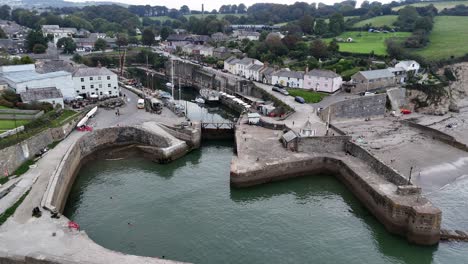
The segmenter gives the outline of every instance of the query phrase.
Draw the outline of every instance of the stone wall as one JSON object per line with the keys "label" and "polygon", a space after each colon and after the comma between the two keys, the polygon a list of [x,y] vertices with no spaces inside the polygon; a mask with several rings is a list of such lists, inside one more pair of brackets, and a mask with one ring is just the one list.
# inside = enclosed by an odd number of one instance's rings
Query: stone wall
{"label": "stone wall", "polygon": [[389,232],[404,236],[411,242],[423,245],[432,245],[438,243],[440,235],[441,212],[423,197],[417,195],[409,196],[399,195],[396,191],[390,195],[384,190],[379,188],[380,184],[376,182],[363,171],[359,161],[352,157],[341,158],[323,155],[317,156],[312,155],[308,158],[300,159],[294,161],[270,163],[262,168],[236,171],[235,162],[231,164],[231,184],[235,187],[245,187],[302,176],[324,174],[334,175],[345,184],[348,188],[385,227]]}
{"label": "stone wall", "polygon": [[47,189],[41,202],[41,206],[51,211],[62,211],[64,207],[70,189],[83,160],[90,155],[99,150],[111,147],[129,145],[134,144],[138,145],[140,150],[144,151],[148,157],[155,161],[166,162],[176,159],[186,154],[189,149],[186,143],[181,141],[175,143],[173,139],[145,129],[134,127],[111,127],[102,129],[96,130],[83,136],[69,148],[50,180]]}
{"label": "stone wall", "polygon": [[426,126],[406,120],[402,120],[399,122],[417,130],[427,136],[446,144],[464,151],[468,151],[468,146],[465,144],[456,140],[453,136],[447,134],[439,130]]}
{"label": "stone wall", "polygon": [[388,89],[386,93],[387,93],[388,99],[390,103],[392,110],[399,112],[402,107],[406,107],[408,104],[406,97],[406,89],[404,88],[391,88],[393,89]]}
{"label": "stone wall", "polygon": [[341,101],[331,105],[321,111],[319,115],[321,119],[325,122],[327,122],[329,113],[330,111],[330,121],[331,123],[335,122],[353,120],[360,120],[368,118],[378,118],[383,117],[386,111],[386,94],[377,94],[375,95],[367,96],[363,96],[358,98]]}
{"label": "stone wall", "polygon": [[326,152],[330,153],[339,152],[343,152],[345,149],[345,144],[352,138],[349,136],[331,136],[329,137],[314,137],[300,138],[298,146],[298,152],[315,153],[321,153]]}
{"label": "stone wall", "polygon": [[59,141],[65,138],[73,130],[81,115],[68,123],[60,127],[54,128],[50,128],[17,144],[0,150],[0,168],[1,170],[0,177],[3,177],[6,170],[11,174],[23,163],[27,160],[34,158],[36,153],[50,144],[56,141]]}
{"label": "stone wall", "polygon": [[376,171],[388,181],[398,186],[403,185],[409,185],[408,179],[405,178],[395,170],[388,166],[383,162],[366,150],[360,146],[353,142],[349,141],[345,145],[346,152],[359,159],[365,162],[370,167]]}

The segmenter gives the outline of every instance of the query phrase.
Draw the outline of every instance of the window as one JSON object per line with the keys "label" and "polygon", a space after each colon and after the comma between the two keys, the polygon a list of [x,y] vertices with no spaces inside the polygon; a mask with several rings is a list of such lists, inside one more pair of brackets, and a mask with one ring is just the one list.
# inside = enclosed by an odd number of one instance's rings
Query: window
{"label": "window", "polygon": [[81,78],[81,82],[84,82],[84,78]]}
{"label": "window", "polygon": [[94,89],[94,85],[90,85],[90,88],[93,89]]}
{"label": "window", "polygon": [[97,91],[98,91],[98,89],[94,89]]}
{"label": "window", "polygon": [[75,92],[78,94],[81,92],[78,90]]}
{"label": "window", "polygon": [[101,90],[100,95],[103,95],[103,92]]}
{"label": "window", "polygon": [[101,80],[101,77],[99,75],[98,80]]}
{"label": "window", "polygon": [[109,89],[111,86],[111,84],[108,84]]}
{"label": "window", "polygon": [[85,86],[80,87],[83,89],[81,90],[85,90]]}
{"label": "window", "polygon": [[112,91],[109,91],[109,94],[112,94]]}
{"label": "window", "polygon": [[117,87],[114,87],[114,89],[117,89]]}
{"label": "window", "polygon": [[99,88],[102,88],[102,84],[99,84]]}
{"label": "window", "polygon": [[90,81],[94,80],[93,79],[93,77],[89,77]]}

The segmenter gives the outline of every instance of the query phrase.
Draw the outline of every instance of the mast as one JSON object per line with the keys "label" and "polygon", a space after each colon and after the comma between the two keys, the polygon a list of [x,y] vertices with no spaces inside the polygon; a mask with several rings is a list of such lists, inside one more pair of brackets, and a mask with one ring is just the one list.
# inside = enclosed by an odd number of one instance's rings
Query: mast
{"label": "mast", "polygon": [[180,77],[178,78],[179,84],[179,104],[181,100],[181,84]]}
{"label": "mast", "polygon": [[172,81],[171,83],[171,87],[172,97],[174,100],[174,61],[172,58],[171,62],[172,62],[171,72],[172,70],[171,77]]}

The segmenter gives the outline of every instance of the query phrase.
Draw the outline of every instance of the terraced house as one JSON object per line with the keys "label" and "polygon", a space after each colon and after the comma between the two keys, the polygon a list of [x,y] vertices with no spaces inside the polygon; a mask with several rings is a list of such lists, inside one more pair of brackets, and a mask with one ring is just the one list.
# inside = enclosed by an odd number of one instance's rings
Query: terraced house
{"label": "terraced house", "polygon": [[272,84],[279,84],[287,87],[296,88],[303,88],[304,74],[303,72],[293,71],[291,71],[286,69],[282,69],[272,74]]}

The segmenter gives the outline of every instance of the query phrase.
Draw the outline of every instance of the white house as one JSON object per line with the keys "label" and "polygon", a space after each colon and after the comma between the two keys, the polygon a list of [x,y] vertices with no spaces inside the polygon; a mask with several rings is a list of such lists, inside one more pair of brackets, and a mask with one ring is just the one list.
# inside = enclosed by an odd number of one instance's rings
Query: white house
{"label": "white house", "polygon": [[304,86],[303,88],[312,90],[317,91],[332,93],[339,89],[340,89],[343,81],[341,76],[332,71],[328,70],[323,70],[315,69],[308,72],[304,75]]}
{"label": "white house", "polygon": [[230,57],[224,61],[224,70],[228,71],[229,73],[236,74],[236,64],[240,60],[234,57]]}
{"label": "white house", "polygon": [[237,35],[237,39],[240,40],[247,39],[253,41],[258,41],[260,37],[261,34],[259,32],[251,31],[245,31],[241,30],[239,31],[234,33],[234,35]]}
{"label": "white house", "polygon": [[47,87],[45,88],[29,89],[25,91],[20,93],[20,95],[22,102],[26,103],[35,102],[33,101],[40,102],[46,102],[51,104],[55,107],[57,105],[61,105],[62,109],[64,106],[64,102],[62,93],[57,88],[53,87]]}
{"label": "white house", "polygon": [[280,84],[287,87],[296,88],[303,88],[304,73],[295,71],[291,71],[284,69],[281,70],[277,71],[272,74],[272,84]]}
{"label": "white house", "polygon": [[77,29],[75,28],[61,28],[57,25],[43,25],[42,28],[43,33],[46,38],[48,35],[52,35],[54,38],[53,40],[55,45],[56,45],[59,39],[65,37],[72,37],[78,33]]}
{"label": "white house", "polygon": [[118,79],[116,74],[104,67],[87,67],[83,68],[78,68],[73,74],[73,86],[77,94],[86,97],[92,97],[96,96],[100,98],[103,97],[110,97],[119,96],[120,92],[120,89],[118,85]]}
{"label": "white house", "polygon": [[261,71],[264,67],[264,65],[258,64],[253,64],[248,67],[247,68],[245,72],[245,78],[256,81],[260,82],[262,79]]}
{"label": "white house", "polygon": [[401,68],[405,70],[407,72],[412,72],[416,73],[418,72],[420,68],[420,64],[417,62],[413,60],[410,60],[406,61],[401,61],[395,65],[395,68]]}
{"label": "white house", "polygon": [[65,99],[74,99],[76,96],[72,83],[72,75],[70,72],[62,71],[58,71],[46,73],[38,73],[35,69],[35,64],[29,64],[25,65],[0,66],[0,79],[7,83],[10,88],[14,89],[18,95],[27,90],[41,88],[54,87],[60,91]]}
{"label": "white house", "polygon": [[240,76],[246,77],[247,72],[247,68],[252,65],[254,65],[254,64],[263,66],[263,63],[255,59],[249,58],[247,57],[240,60],[236,63],[236,70],[235,74],[239,75]]}
{"label": "white house", "polygon": [[214,48],[209,46],[201,46],[200,49],[200,55],[207,57],[211,57],[213,56],[213,52]]}

